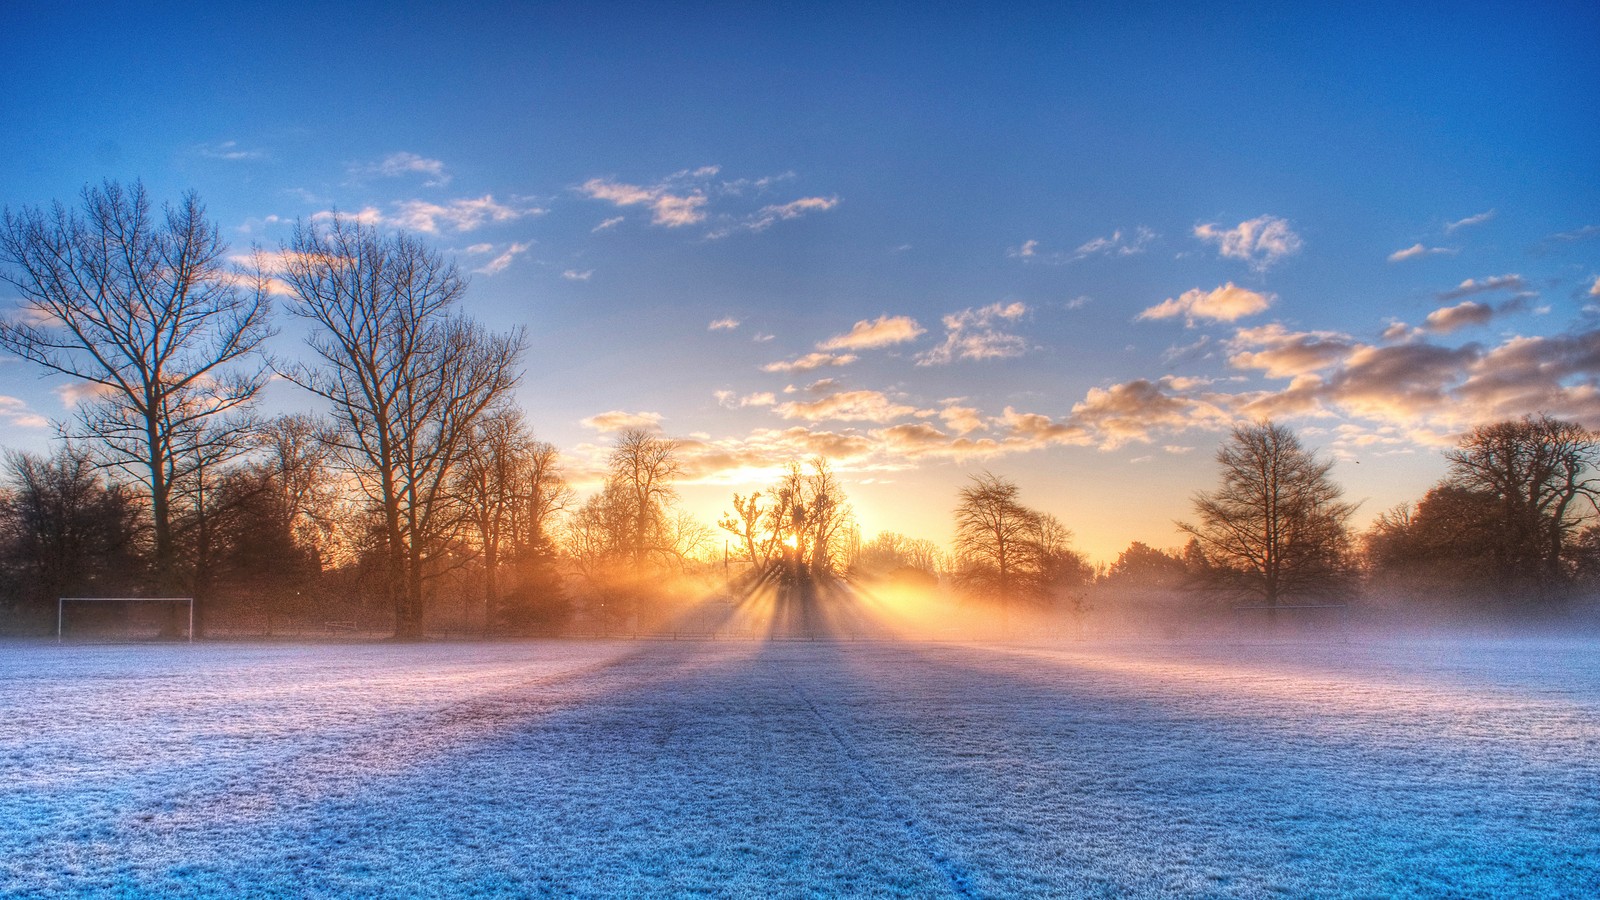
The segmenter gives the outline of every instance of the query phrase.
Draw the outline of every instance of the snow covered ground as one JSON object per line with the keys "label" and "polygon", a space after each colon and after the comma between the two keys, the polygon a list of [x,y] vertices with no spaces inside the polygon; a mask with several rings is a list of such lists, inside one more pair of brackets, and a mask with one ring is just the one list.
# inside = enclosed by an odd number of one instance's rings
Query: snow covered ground
{"label": "snow covered ground", "polygon": [[1329,643],[1086,644],[1016,647],[900,642],[551,642],[473,645],[224,645],[111,647],[0,646],[0,895],[813,895],[1600,896],[1600,647],[1582,641],[1478,640]]}

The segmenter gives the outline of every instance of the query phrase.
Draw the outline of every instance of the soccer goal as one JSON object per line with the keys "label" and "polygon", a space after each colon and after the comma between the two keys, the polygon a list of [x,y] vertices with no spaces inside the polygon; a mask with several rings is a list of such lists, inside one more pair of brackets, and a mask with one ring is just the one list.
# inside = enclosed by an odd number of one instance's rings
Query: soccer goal
{"label": "soccer goal", "polygon": [[134,597],[128,598],[58,597],[58,644],[66,641],[112,643],[181,639],[192,643],[194,635],[194,601],[192,597]]}

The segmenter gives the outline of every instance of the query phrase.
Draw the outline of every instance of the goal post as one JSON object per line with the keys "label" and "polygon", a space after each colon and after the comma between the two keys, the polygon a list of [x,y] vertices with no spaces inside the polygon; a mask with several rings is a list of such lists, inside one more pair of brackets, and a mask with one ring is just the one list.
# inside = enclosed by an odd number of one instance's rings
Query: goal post
{"label": "goal post", "polygon": [[[98,616],[99,621],[90,624],[98,625],[103,633],[110,633],[120,627],[123,639],[134,641],[137,627],[154,628],[158,634],[163,633],[169,620],[161,617],[162,610],[182,609],[186,617],[185,640],[191,644],[194,639],[194,599],[190,597],[58,597],[57,642],[62,644],[67,633],[67,612],[73,607],[80,604],[102,610],[119,606],[126,612],[108,623],[106,615]],[[156,610],[155,616],[134,616],[127,612],[136,609]]]}

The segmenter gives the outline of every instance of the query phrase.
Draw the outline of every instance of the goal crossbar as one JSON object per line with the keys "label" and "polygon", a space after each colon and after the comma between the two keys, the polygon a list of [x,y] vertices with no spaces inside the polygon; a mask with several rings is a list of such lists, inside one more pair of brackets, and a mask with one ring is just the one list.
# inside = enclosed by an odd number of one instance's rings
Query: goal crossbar
{"label": "goal crossbar", "polygon": [[57,642],[62,644],[64,629],[64,611],[67,603],[175,603],[186,604],[188,621],[187,634],[187,641],[192,643],[194,638],[194,599],[190,597],[58,597],[58,617]]}

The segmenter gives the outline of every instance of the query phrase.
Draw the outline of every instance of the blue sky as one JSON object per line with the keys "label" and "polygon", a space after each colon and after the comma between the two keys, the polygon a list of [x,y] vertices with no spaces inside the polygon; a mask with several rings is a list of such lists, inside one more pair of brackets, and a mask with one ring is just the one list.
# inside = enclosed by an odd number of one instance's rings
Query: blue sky
{"label": "blue sky", "polygon": [[[157,198],[198,190],[237,253],[275,248],[293,221],[335,209],[424,234],[474,273],[468,309],[496,326],[527,325],[532,339],[521,400],[539,434],[561,446],[581,475],[618,424],[645,421],[682,440],[694,474],[684,499],[707,520],[789,459],[825,450],[846,478],[868,533],[884,527],[942,540],[962,480],[983,467],[1017,479],[1027,500],[1060,516],[1091,555],[1108,559],[1132,539],[1172,546],[1190,494],[1214,481],[1211,453],[1231,422],[1274,414],[1332,455],[1363,520],[1421,493],[1444,471],[1439,449],[1471,423],[1543,409],[1600,427],[1600,120],[1591,107],[1600,90],[1600,8],[1570,3],[1292,8],[1278,3],[1190,12],[1159,3],[1096,11],[1057,4],[892,12],[846,5],[766,12],[732,4],[641,11],[633,4],[523,5],[473,12],[433,4],[237,5],[52,9],[13,3],[0,12],[0,201],[13,207],[71,199],[88,181],[142,178]],[[5,445],[37,450],[68,410],[56,384],[14,360],[0,362]],[[275,389],[273,409],[307,403]],[[296,352],[292,327],[273,350]]]}

